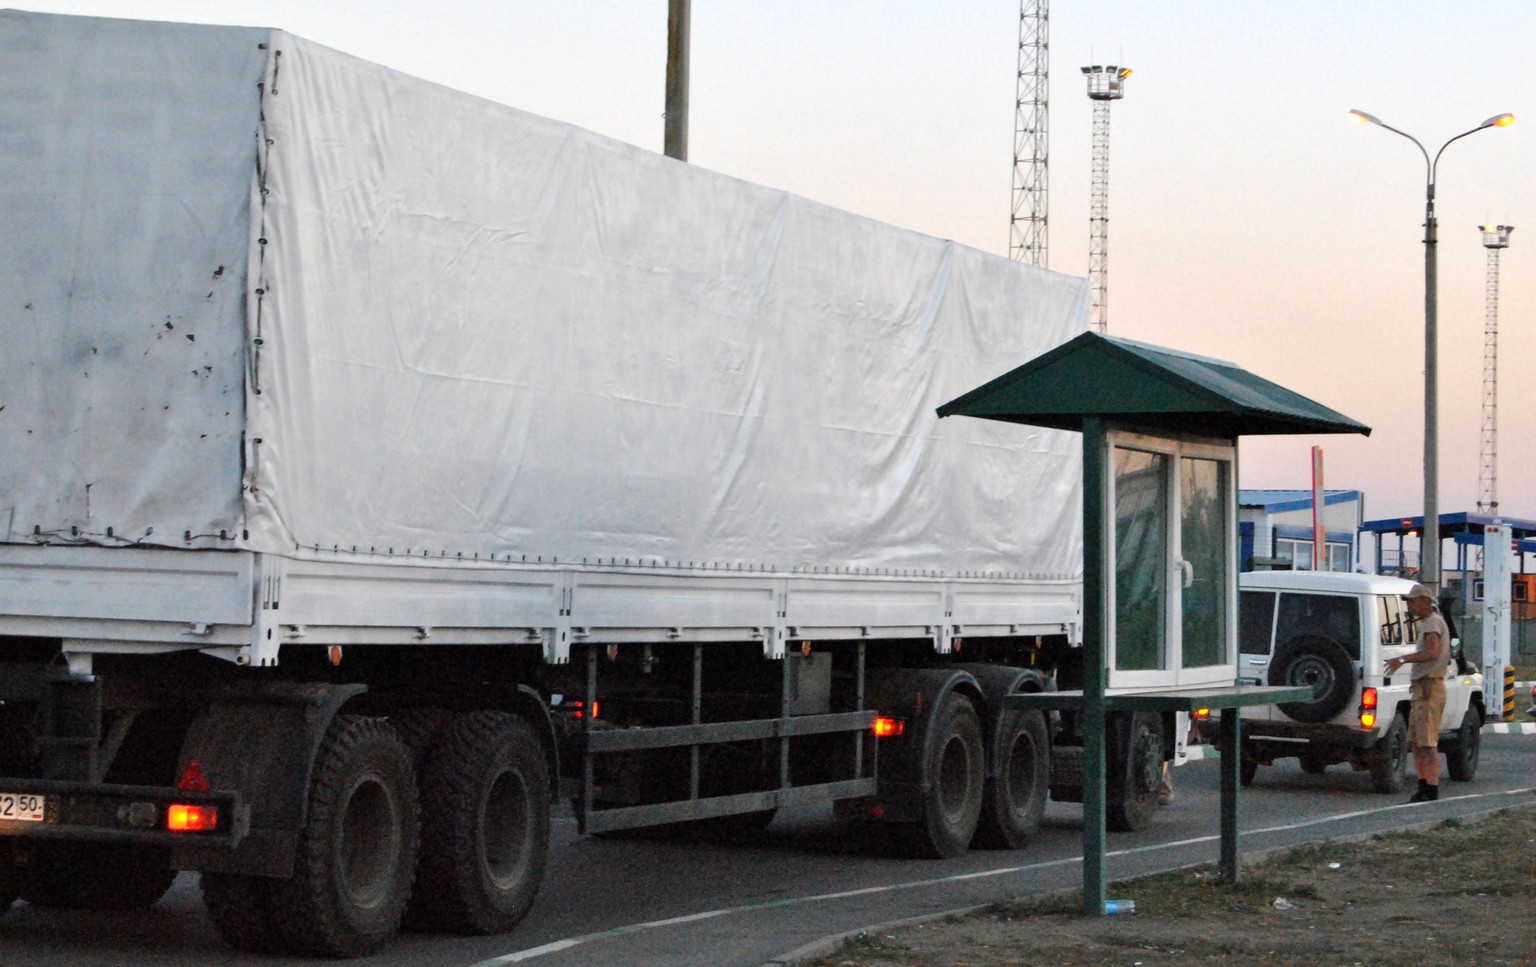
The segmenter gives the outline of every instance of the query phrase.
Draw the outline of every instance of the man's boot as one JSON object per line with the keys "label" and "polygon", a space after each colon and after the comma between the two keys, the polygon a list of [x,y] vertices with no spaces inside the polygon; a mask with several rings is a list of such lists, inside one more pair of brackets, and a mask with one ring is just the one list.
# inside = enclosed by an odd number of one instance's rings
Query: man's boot
{"label": "man's boot", "polygon": [[1407,802],[1411,804],[1430,801],[1437,798],[1437,787],[1433,787],[1425,780],[1419,778],[1417,791],[1413,795]]}

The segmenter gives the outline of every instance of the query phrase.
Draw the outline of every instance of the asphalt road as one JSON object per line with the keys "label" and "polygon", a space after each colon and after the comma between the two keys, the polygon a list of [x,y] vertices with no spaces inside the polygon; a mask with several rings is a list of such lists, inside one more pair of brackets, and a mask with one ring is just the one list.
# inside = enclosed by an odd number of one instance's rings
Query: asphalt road
{"label": "asphalt road", "polygon": [[[511,934],[484,939],[406,934],[369,962],[370,967],[482,967],[520,962],[545,967],[645,965],[649,967],[759,967],[820,938],[898,919],[983,904],[1003,897],[1080,886],[1082,838],[1079,806],[1050,804],[1039,841],[1021,852],[978,851],[947,861],[911,861],[888,854],[878,834],[855,839],[833,824],[829,808],[786,811],[760,837],[734,844],[698,839],[600,839],[578,836],[569,814],[560,813],[545,887],[529,920]],[[1480,773],[1474,783],[1446,783],[1440,803],[1407,807],[1398,796],[1374,795],[1366,775],[1336,766],[1320,776],[1303,774],[1293,763],[1261,769],[1254,785],[1243,790],[1240,807],[1243,854],[1332,837],[1372,832],[1536,802],[1536,734],[1485,735]],[[239,956],[226,951],[202,912],[195,875],[182,875],[169,895],[149,912],[69,914],[17,904],[0,922],[0,963],[58,967],[119,967],[124,964],[170,967],[232,963],[329,963]],[[1145,832],[1111,835],[1108,874],[1113,879],[1217,859],[1219,849],[1217,772],[1213,761],[1194,761],[1176,770],[1177,798]]]}

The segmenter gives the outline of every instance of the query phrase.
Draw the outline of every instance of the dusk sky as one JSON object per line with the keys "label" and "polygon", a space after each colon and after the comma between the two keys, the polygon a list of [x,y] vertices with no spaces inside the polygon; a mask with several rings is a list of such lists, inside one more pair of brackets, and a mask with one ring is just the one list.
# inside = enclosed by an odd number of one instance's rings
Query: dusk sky
{"label": "dusk sky", "polygon": [[[1325,447],[1328,486],[1364,490],[1367,518],[1404,516],[1422,511],[1424,158],[1409,140],[1345,117],[1355,107],[1419,138],[1429,150],[1497,113],[1514,112],[1514,126],[1480,132],[1449,147],[1438,166],[1442,511],[1474,510],[1478,495],[1487,253],[1477,226],[1512,223],[1517,229],[1500,262],[1499,500],[1505,516],[1536,519],[1536,247],[1533,86],[1523,77],[1536,44],[1536,5],[1516,0],[1460,4],[1438,2],[1057,0],[1050,5],[1050,268],[1087,274],[1091,109],[1080,67],[1094,63],[1132,67],[1125,98],[1112,106],[1109,224],[1109,333],[1236,362],[1374,427],[1372,436],[1254,439],[1241,446],[1243,487],[1309,487],[1309,447]],[[775,0],[693,0],[689,162],[1004,256],[1008,250],[1019,14],[1017,0]],[[36,11],[275,27],[405,72],[660,151],[666,52],[667,0],[32,0],[18,5]]]}

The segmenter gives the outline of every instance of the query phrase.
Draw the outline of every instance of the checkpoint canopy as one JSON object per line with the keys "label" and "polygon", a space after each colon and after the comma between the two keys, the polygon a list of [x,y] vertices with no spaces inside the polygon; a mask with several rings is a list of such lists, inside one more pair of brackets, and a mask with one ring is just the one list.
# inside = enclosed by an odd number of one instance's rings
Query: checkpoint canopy
{"label": "checkpoint canopy", "polygon": [[1078,431],[1083,437],[1083,690],[1008,697],[1008,708],[1081,708],[1083,737],[1084,909],[1091,916],[1104,912],[1104,839],[1109,793],[1123,823],[1125,798],[1156,793],[1147,786],[1161,764],[1163,748],[1134,740],[1114,744],[1119,758],[1107,783],[1106,713],[1128,716],[1220,709],[1222,868],[1228,879],[1236,879],[1240,706],[1310,698],[1310,689],[1237,685],[1236,441],[1242,434],[1369,433],[1371,428],[1234,364],[1090,332],[1085,333],[939,407],[939,417],[964,416]]}

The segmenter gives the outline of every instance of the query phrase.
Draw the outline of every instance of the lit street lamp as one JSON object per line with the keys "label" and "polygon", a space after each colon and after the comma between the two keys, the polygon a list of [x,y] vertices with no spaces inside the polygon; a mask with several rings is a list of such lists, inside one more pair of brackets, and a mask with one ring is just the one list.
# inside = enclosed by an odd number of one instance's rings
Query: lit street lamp
{"label": "lit street lamp", "polygon": [[1421,542],[1420,582],[1433,588],[1438,586],[1440,578],[1439,556],[1440,546],[1438,511],[1437,340],[1437,225],[1435,213],[1435,173],[1441,154],[1453,142],[1487,128],[1509,126],[1514,120],[1514,115],[1506,113],[1489,118],[1474,128],[1457,135],[1444,143],[1432,158],[1422,143],[1412,136],[1365,112],[1353,110],[1348,113],[1354,121],[1376,125],[1410,140],[1419,148],[1426,162],[1425,271],[1425,359],[1424,494],[1424,521]]}

